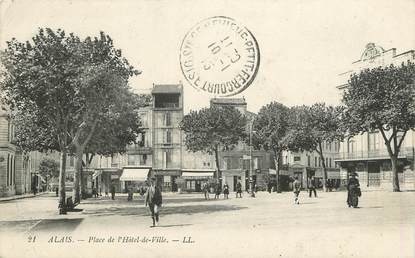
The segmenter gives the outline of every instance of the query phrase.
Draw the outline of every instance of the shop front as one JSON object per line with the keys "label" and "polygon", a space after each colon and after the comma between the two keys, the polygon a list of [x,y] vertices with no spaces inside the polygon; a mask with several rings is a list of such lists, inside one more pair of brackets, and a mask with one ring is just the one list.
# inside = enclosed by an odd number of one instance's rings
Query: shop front
{"label": "shop front", "polygon": [[127,192],[131,189],[132,191],[136,191],[141,187],[145,187],[146,182],[148,178],[151,173],[151,167],[124,167],[122,171],[122,175],[121,175],[119,180],[120,180],[123,192]]}
{"label": "shop front", "polygon": [[180,191],[191,192],[200,192],[202,191],[202,187],[204,183],[213,183],[214,179],[214,170],[202,169],[183,169],[182,172],[182,176],[177,180],[178,182],[178,186],[180,189]]}

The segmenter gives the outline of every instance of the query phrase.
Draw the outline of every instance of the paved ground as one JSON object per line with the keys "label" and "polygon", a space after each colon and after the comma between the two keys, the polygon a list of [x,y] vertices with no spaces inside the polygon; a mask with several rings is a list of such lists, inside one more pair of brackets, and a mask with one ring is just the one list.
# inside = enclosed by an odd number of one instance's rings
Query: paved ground
{"label": "paved ground", "polygon": [[300,205],[294,205],[292,193],[274,194],[260,192],[255,199],[246,197],[205,201],[200,194],[169,194],[164,196],[164,203],[161,213],[161,225],[155,228],[150,228],[151,220],[141,198],[127,203],[125,195],[117,197],[115,202],[105,197],[97,199],[88,199],[78,206],[79,211],[63,216],[57,214],[57,198],[52,195],[0,203],[0,257],[210,257],[415,257],[415,192],[394,193],[390,192],[364,192],[358,209],[348,208],[345,203],[345,192],[319,193],[319,198],[308,198],[303,191]]}

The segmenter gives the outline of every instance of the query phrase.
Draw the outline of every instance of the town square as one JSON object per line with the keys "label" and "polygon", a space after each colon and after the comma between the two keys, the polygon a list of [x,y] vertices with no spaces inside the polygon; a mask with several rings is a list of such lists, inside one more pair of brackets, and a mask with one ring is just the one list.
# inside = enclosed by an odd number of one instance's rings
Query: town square
{"label": "town square", "polygon": [[348,2],[319,0],[313,1],[199,1],[67,0],[5,0],[0,2],[0,257],[366,257],[415,257],[415,11],[415,1],[399,0],[394,3],[370,0]]}

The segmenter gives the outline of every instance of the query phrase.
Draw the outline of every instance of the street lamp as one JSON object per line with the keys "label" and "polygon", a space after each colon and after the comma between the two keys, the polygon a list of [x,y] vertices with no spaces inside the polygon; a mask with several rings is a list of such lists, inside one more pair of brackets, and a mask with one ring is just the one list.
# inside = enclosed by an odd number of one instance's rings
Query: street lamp
{"label": "street lamp", "polygon": [[255,197],[255,195],[253,187],[253,183],[252,166],[252,133],[256,133],[257,132],[252,130],[254,120],[252,119],[250,123],[250,127],[249,142],[250,151],[249,166],[250,164],[249,171],[249,181],[250,187],[251,197]]}

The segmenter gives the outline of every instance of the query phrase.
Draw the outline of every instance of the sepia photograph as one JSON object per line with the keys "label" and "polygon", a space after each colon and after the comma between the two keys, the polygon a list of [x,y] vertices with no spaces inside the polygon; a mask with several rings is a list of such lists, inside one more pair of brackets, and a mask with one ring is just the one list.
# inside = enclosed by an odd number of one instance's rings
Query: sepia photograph
{"label": "sepia photograph", "polygon": [[394,258],[415,257],[415,0],[350,0],[209,0],[0,0],[0,258],[102,258],[171,257],[274,258],[279,257]]}

